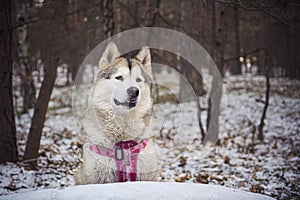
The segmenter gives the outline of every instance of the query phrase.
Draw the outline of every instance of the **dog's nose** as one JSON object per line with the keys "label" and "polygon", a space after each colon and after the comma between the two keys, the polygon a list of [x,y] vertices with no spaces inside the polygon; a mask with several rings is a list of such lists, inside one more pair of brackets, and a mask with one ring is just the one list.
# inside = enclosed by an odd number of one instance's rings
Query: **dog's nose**
{"label": "dog's nose", "polygon": [[137,87],[131,87],[127,89],[127,92],[130,97],[137,97],[139,95],[139,91]]}

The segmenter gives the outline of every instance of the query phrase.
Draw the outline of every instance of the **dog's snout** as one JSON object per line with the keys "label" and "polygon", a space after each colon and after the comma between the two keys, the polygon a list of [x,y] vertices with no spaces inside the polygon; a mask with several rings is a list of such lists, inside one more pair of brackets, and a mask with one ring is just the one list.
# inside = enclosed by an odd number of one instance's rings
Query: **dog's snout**
{"label": "dog's snout", "polygon": [[139,91],[137,87],[131,87],[127,89],[127,92],[130,97],[137,97],[139,95]]}

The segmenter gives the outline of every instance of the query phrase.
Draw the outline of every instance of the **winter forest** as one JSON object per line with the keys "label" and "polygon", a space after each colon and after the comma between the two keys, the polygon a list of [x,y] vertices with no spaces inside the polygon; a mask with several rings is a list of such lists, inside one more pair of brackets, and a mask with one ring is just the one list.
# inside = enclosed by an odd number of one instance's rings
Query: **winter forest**
{"label": "winter forest", "polygon": [[[84,0],[3,0],[0,7],[0,181],[0,199],[13,199],[22,196],[12,196],[30,192],[43,191],[47,189],[69,189],[73,200],[83,188],[72,189],[75,185],[74,175],[83,161],[82,154],[85,143],[80,137],[82,133],[74,109],[79,96],[81,102],[85,102],[89,88],[85,89],[80,95],[74,95],[79,82],[91,84],[97,75],[98,63],[104,49],[97,53],[97,46],[113,36],[122,41],[122,35],[114,36],[130,30],[146,30],[145,27],[158,27],[165,31],[170,30],[182,34],[201,46],[209,63],[216,67],[221,81],[217,81],[211,69],[205,65],[199,72],[193,65],[193,58],[203,58],[184,40],[171,42],[172,35],[154,35],[143,43],[150,47],[152,67],[153,80],[162,80],[166,85],[152,84],[151,89],[153,104],[153,122],[150,127],[157,157],[158,167],[156,181],[135,186],[146,192],[156,188],[166,188],[148,197],[154,199],[169,199],[162,195],[166,195],[173,200],[171,186],[185,192],[190,188],[191,199],[213,199],[211,193],[222,196],[227,189],[241,191],[241,195],[258,195],[256,196],[237,196],[237,199],[262,199],[270,197],[277,199],[300,199],[300,193],[300,7],[300,1],[296,0]],[[104,190],[107,194],[118,193],[118,187],[122,188],[124,195],[118,197],[133,199],[136,195],[127,191],[135,191],[134,186],[123,182],[123,186],[100,185],[98,190]],[[150,42],[158,37],[162,38],[161,46],[171,43],[184,53],[178,54],[159,47],[151,47]],[[89,63],[90,55],[96,53],[97,59]],[[220,98],[215,97],[215,87],[219,88]],[[192,89],[195,98],[188,98]],[[224,199],[234,199],[229,196],[223,195]],[[93,191],[87,186],[84,191]],[[201,192],[197,193],[198,184]]]}

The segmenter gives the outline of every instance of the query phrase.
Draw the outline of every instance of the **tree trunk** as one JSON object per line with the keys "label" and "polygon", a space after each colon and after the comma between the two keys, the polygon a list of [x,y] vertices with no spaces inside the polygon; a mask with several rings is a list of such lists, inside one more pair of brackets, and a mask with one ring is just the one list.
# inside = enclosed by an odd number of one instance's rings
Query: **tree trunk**
{"label": "tree trunk", "polygon": [[11,51],[12,41],[12,33],[11,16],[12,10],[11,6],[11,1],[2,0],[0,8],[0,47],[1,51],[0,62],[0,89],[1,93],[0,98],[0,153],[0,163],[9,162],[16,162],[18,155],[16,141],[16,133],[14,113],[13,105],[12,88],[12,55]]}
{"label": "tree trunk", "polygon": [[[260,123],[258,126],[258,138],[261,142],[262,141],[264,140],[263,127],[264,129],[266,115],[269,103],[270,87],[270,70],[268,70],[265,75],[266,79],[266,88],[265,99],[265,103],[262,114],[261,118]],[[268,69],[270,69],[269,67]]]}
{"label": "tree trunk", "polygon": [[133,15],[129,17],[129,24],[128,29],[138,28],[139,26],[138,22],[139,16],[139,6],[140,8],[139,1],[141,4],[141,1],[137,0],[130,0],[128,4],[131,12],[132,12]]}
{"label": "tree trunk", "polygon": [[235,58],[237,58],[230,62],[230,70],[233,75],[241,74],[241,66],[239,60],[240,50],[239,33],[239,20],[238,7],[235,6],[234,9],[234,17],[232,27],[233,25],[232,38],[232,57]]}
{"label": "tree trunk", "polygon": [[[193,56],[198,56],[193,54],[192,56],[193,52],[191,52],[191,57],[186,59],[180,58],[179,63],[179,68],[182,75],[189,83],[193,89],[196,95],[196,99],[193,98],[194,94],[189,90],[189,87],[184,79],[180,77],[180,84],[179,97],[180,101],[196,101],[197,109],[198,122],[201,133],[201,139],[203,143],[205,136],[205,132],[202,125],[201,118],[201,106],[198,97],[204,95],[206,91],[204,89],[203,84],[203,80],[202,75],[187,61]],[[202,19],[201,15],[204,10],[203,1],[193,0],[187,1],[181,0],[180,5],[180,23],[181,31],[185,33],[199,42],[200,38],[200,34],[203,33],[203,27],[200,27]],[[188,51],[189,47],[186,43],[182,41],[180,45],[181,51]]]}
{"label": "tree trunk", "polygon": [[[213,55],[213,59],[219,70],[221,77],[223,77],[225,72],[224,65],[224,40],[225,36],[224,23],[224,7],[221,3],[215,2],[213,4],[213,49],[214,47]],[[218,117],[220,113],[220,107],[221,99],[214,98],[214,90],[220,89],[218,84],[217,78],[215,74],[213,74],[212,87],[208,100],[207,123],[207,131],[211,126],[215,127],[215,131],[211,135],[207,135],[206,141],[204,142],[208,141],[212,143],[218,142],[219,121]],[[210,120],[214,117],[211,115],[215,115],[217,116],[214,121]],[[212,99],[214,99],[214,105],[212,105]],[[219,92],[223,92],[221,91],[216,91]]]}
{"label": "tree trunk", "polygon": [[31,169],[36,169],[37,165],[37,161],[40,142],[44,123],[46,114],[48,108],[48,104],[54,86],[56,75],[56,71],[58,64],[58,58],[55,59],[52,54],[53,54],[52,50],[50,49],[47,54],[45,75],[44,79],[42,83],[37,101],[33,116],[29,134],[23,159],[23,161],[27,163]]}
{"label": "tree trunk", "polygon": [[58,38],[58,34],[57,25],[60,25],[59,20],[62,20],[61,16],[58,14],[60,6],[63,1],[59,1],[55,2],[45,2],[45,9],[47,9],[50,15],[46,18],[46,22],[45,27],[49,34],[47,34],[46,39],[46,44],[49,44],[46,48],[45,61],[45,72],[44,79],[42,83],[37,101],[34,112],[30,129],[29,135],[27,140],[26,147],[23,159],[28,165],[27,167],[31,169],[37,169],[37,162],[38,154],[42,132],[43,127],[50,98],[55,82],[58,63],[59,58],[58,57],[57,47],[54,45]]}
{"label": "tree trunk", "polygon": [[114,23],[114,19],[113,4],[113,0],[104,0],[102,1],[103,17],[103,24],[100,25],[103,26],[103,30],[104,34],[107,38],[113,36],[114,32],[114,27],[115,29]]}
{"label": "tree trunk", "polygon": [[270,17],[268,14],[265,19],[265,25],[266,29],[264,34],[265,38],[265,46],[266,48],[264,52],[265,52],[265,57],[264,72],[263,72],[266,78],[266,88],[265,99],[265,103],[262,114],[260,122],[258,126],[258,136],[257,136],[260,141],[263,141],[264,139],[263,128],[264,128],[266,115],[269,103],[270,87],[270,78],[272,66],[272,62],[271,55],[270,56],[272,42],[271,39],[272,38],[271,25]]}
{"label": "tree trunk", "polygon": [[[258,46],[265,50],[259,51],[257,55],[258,55],[257,65],[258,69],[257,73],[261,75],[264,74],[265,69],[265,51],[266,48],[264,32],[266,32],[267,31],[266,24],[265,20],[260,20],[258,23],[258,25],[260,32],[258,35],[258,39],[257,40]],[[261,18],[265,18],[266,17],[262,14],[261,13]]]}
{"label": "tree trunk", "polygon": [[224,52],[225,46],[224,42],[225,36],[224,17],[224,5],[222,5],[222,3],[215,2],[213,5],[214,6],[213,11],[214,12],[213,15],[213,44],[214,48],[213,57],[214,61],[216,64],[219,70],[222,77],[223,77],[225,73],[224,62]]}
{"label": "tree trunk", "polygon": [[[192,37],[197,40],[199,39],[199,32],[200,30],[198,24],[202,24],[196,20],[200,20],[199,14],[200,10],[200,3],[204,3],[197,0],[192,0],[188,1],[182,0],[180,6],[181,17],[180,18],[180,23],[181,31]],[[202,96],[205,92],[203,85],[203,81],[202,76],[190,63],[183,59],[179,59],[179,65],[181,74],[186,78],[191,85],[197,96]],[[191,96],[183,79],[181,79],[180,84],[179,99],[182,101],[190,101],[189,96]],[[185,43],[181,42],[180,47],[183,51],[187,51],[189,48]]]}
{"label": "tree trunk", "polygon": [[144,19],[145,17],[145,25],[148,27],[154,27],[156,24],[156,22],[158,15],[160,7],[161,0],[147,0],[146,2],[146,6],[147,8],[146,13]]}
{"label": "tree trunk", "polygon": [[[82,60],[86,54],[86,48],[85,47],[88,42],[95,38],[91,38],[90,31],[88,25],[92,19],[88,13],[82,12],[76,12],[75,11],[82,9],[83,6],[86,6],[87,3],[79,0],[74,0],[65,2],[65,7],[68,12],[75,12],[74,14],[70,15],[71,16],[66,16],[66,21],[67,21],[65,26],[67,27],[69,33],[72,32],[72,34],[68,34],[67,40],[68,52],[67,56],[65,59],[68,64],[68,72],[67,74],[68,78],[66,84],[68,84],[75,80]],[[82,38],[87,38],[83,41]],[[86,21],[81,19],[88,19]],[[72,80],[70,82],[69,78]]]}
{"label": "tree trunk", "polygon": [[[33,82],[32,71],[32,67],[29,62],[29,54],[28,50],[29,45],[28,32],[28,25],[24,25],[17,28],[17,52],[19,63],[18,70],[19,68],[19,73],[18,73],[20,76],[22,81],[21,86],[21,91],[23,99],[23,110],[22,112],[24,113],[28,112],[28,109],[33,108],[35,104],[36,98],[35,99],[36,92],[35,87]],[[18,24],[23,24],[27,21],[28,21],[27,13],[28,7],[27,5],[28,3],[24,1],[17,1],[16,6],[17,4],[17,20]]]}
{"label": "tree trunk", "polygon": [[299,55],[297,57],[296,49],[297,51],[297,43],[296,38],[297,34],[296,29],[297,20],[295,14],[297,12],[296,10],[297,8],[291,4],[293,4],[292,0],[288,3],[290,4],[288,7],[289,14],[291,15],[291,19],[289,20],[288,31],[288,61],[287,66],[288,70],[288,76],[291,78],[299,78],[300,73],[299,72],[299,63],[297,63],[297,58]]}

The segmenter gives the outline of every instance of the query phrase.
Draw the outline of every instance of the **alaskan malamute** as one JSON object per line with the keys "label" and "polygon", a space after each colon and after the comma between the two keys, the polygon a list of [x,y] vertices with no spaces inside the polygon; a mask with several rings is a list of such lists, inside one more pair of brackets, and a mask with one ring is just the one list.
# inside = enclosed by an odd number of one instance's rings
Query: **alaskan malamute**
{"label": "alaskan malamute", "polygon": [[88,140],[83,149],[83,162],[80,168],[75,175],[76,184],[90,184],[120,182],[131,181],[151,181],[156,179],[157,162],[152,139],[150,137],[150,130],[152,103],[151,92],[151,57],[149,48],[146,46],[141,49],[134,58],[121,57],[115,42],[110,42],[103,53],[99,61],[99,69],[88,97],[88,104],[85,117],[83,121],[84,130],[87,136]]}

